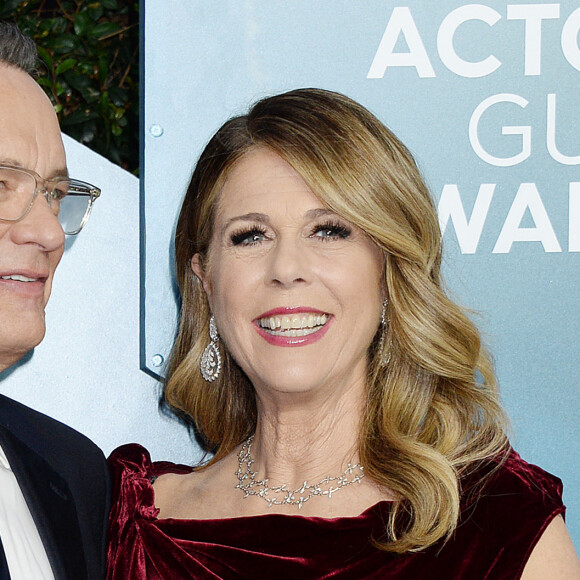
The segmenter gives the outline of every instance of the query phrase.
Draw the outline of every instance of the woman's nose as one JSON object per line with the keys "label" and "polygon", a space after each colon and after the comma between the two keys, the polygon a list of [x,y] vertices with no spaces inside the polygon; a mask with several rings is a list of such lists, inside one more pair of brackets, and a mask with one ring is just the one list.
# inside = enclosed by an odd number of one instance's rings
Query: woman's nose
{"label": "woman's nose", "polygon": [[309,266],[309,258],[299,239],[285,238],[279,238],[269,254],[269,261],[267,275],[269,282],[278,285],[285,286],[290,286],[295,283],[307,283],[310,281]]}

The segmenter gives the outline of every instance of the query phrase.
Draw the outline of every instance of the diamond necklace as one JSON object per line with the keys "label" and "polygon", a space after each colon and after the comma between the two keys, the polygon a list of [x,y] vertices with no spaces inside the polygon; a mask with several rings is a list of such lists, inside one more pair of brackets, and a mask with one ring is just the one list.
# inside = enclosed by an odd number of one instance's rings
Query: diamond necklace
{"label": "diamond necklace", "polygon": [[244,442],[238,455],[239,466],[236,472],[238,483],[235,487],[240,489],[245,493],[244,498],[253,495],[260,497],[268,503],[268,507],[275,505],[297,505],[300,510],[302,505],[315,496],[326,496],[330,499],[332,495],[342,488],[354,483],[360,483],[364,475],[364,468],[359,464],[348,463],[345,471],[339,476],[328,476],[316,484],[308,485],[306,480],[298,489],[290,490],[287,483],[279,486],[268,486],[268,478],[261,480],[256,479],[257,472],[251,470],[254,460],[251,455],[251,448],[254,436],[252,435]]}

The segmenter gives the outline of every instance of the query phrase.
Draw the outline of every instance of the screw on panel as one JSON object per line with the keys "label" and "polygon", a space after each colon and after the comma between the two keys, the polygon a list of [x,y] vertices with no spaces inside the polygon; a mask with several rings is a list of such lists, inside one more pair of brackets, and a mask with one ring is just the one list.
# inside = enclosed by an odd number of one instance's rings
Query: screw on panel
{"label": "screw on panel", "polygon": [[164,362],[164,358],[161,354],[157,354],[152,357],[152,365],[156,367],[161,367]]}

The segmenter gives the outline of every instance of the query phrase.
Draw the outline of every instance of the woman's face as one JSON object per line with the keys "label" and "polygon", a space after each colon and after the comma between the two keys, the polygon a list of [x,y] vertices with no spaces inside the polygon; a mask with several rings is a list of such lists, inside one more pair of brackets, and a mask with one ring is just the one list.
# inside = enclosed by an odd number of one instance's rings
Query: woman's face
{"label": "woman's face", "polygon": [[278,155],[265,148],[256,148],[247,153],[231,171],[221,192],[205,273],[201,268],[197,254],[192,260],[193,271],[202,281],[222,340],[259,392],[266,389],[282,392],[305,392],[318,389],[334,391],[356,385],[364,388],[368,348],[379,326],[382,304],[383,259],[381,251],[362,230],[325,208],[294,169]]}

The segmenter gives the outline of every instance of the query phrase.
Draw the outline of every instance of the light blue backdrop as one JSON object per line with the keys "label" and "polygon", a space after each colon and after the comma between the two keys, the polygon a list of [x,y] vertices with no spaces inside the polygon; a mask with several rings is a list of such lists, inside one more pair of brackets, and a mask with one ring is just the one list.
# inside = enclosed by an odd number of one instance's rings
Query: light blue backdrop
{"label": "light blue backdrop", "polygon": [[145,0],[145,145],[144,204],[145,211],[144,346],[141,363],[153,373],[162,373],[173,335],[176,309],[171,276],[171,241],[177,210],[195,161],[210,135],[231,115],[243,113],[256,98],[297,87],[313,86],[342,91],[368,107],[399,135],[416,156],[439,206],[446,245],[445,273],[457,300],[479,312],[474,316],[494,354],[504,402],[513,420],[513,442],[524,457],[559,475],[564,480],[569,529],[580,545],[579,451],[580,295],[578,268],[580,256],[580,139],[578,130],[580,75],[580,9],[577,1],[533,5],[495,1],[469,5],[447,0],[424,2],[274,0],[212,1]]}

